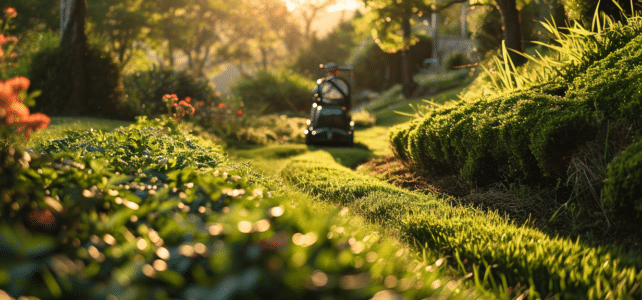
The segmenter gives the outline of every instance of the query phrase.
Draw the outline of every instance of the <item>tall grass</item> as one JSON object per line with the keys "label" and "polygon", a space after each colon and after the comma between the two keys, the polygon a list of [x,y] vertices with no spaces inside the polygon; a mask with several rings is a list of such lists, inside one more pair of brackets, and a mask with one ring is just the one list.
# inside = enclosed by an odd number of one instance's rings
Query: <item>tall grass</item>
{"label": "tall grass", "polygon": [[[522,53],[506,48],[502,41],[501,57],[493,57],[493,65],[489,68],[484,67],[488,80],[487,84],[490,88],[484,90],[487,95],[493,96],[556,81],[561,79],[565,83],[571,83],[576,76],[584,71],[594,62],[604,57],[627,42],[638,33],[642,27],[642,18],[640,12],[634,10],[632,15],[626,19],[625,24],[621,21],[616,21],[611,17],[604,14],[599,15],[597,8],[590,29],[578,22],[562,28],[551,19],[541,23],[552,38],[552,43],[546,43],[539,41],[532,42],[545,48],[545,54],[536,49],[534,54]],[[508,54],[509,50],[517,53],[527,58],[528,63],[521,67],[516,67]]]}

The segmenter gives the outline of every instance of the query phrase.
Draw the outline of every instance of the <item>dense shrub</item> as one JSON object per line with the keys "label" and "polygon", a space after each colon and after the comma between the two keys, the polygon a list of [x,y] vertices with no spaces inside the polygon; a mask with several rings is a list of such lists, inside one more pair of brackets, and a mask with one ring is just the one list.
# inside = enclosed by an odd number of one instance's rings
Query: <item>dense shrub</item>
{"label": "dense shrub", "polygon": [[533,183],[543,181],[545,177],[564,178],[569,156],[585,141],[589,138],[594,129],[590,114],[580,109],[574,103],[555,96],[530,92],[520,92],[493,98],[461,102],[452,107],[438,108],[428,113],[424,118],[409,125],[397,127],[389,134],[395,152],[402,158],[407,159],[416,169],[436,175],[458,175],[472,183],[483,185],[505,180],[515,182],[529,181]]}
{"label": "dense shrub", "polygon": [[[109,53],[104,52],[96,47],[90,46],[85,54],[86,93],[84,97],[87,114],[93,116],[116,119],[132,119],[135,115],[134,108],[124,99],[122,79],[119,66],[113,60]],[[29,77],[32,82],[30,90],[42,90],[42,95],[38,100],[34,109],[51,115],[62,115],[67,108],[67,102],[70,96],[71,83],[68,75],[70,71],[69,54],[64,52],[59,48],[45,48],[33,57],[29,72]]]}
{"label": "dense shrub", "polygon": [[602,193],[602,202],[607,209],[613,212],[629,215],[636,215],[640,216],[642,213],[642,140],[636,141],[618,155],[608,166],[607,176]]}
{"label": "dense shrub", "polygon": [[233,95],[248,106],[253,107],[265,107],[265,112],[271,113],[288,111],[301,112],[307,112],[310,108],[312,96],[312,89],[316,86],[314,82],[294,72],[285,70],[278,73],[274,73],[266,70],[262,70],[253,75],[244,77],[235,84],[232,88]]}
{"label": "dense shrub", "polygon": [[[175,94],[180,100],[190,96],[194,103],[201,102],[201,105],[210,105],[219,100],[219,98],[206,78],[193,76],[184,71],[177,71],[172,69],[162,68],[153,68],[152,70],[126,75],[123,80],[128,101],[132,102],[137,108],[140,115],[155,116],[166,114],[167,110],[161,98],[167,94]],[[202,113],[202,111],[197,110],[197,114]]]}
{"label": "dense shrub", "polygon": [[642,36],[639,36],[626,45],[590,67],[585,74],[575,79],[568,92],[567,97],[576,101],[585,101],[589,109],[597,111],[602,117],[612,120],[625,120],[630,123],[641,124],[640,117],[642,113]]}

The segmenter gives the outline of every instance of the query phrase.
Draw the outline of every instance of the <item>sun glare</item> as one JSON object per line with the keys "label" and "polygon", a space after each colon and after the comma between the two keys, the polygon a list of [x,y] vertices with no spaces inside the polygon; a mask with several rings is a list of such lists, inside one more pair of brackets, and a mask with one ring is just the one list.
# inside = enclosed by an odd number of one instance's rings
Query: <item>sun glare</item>
{"label": "sun glare", "polygon": [[[344,10],[354,10],[359,8],[363,5],[361,1],[353,0],[338,0],[336,4],[329,7],[327,9],[328,12],[332,12]],[[293,11],[297,9],[297,4],[307,2],[307,0],[286,0],[286,6],[289,11]]]}

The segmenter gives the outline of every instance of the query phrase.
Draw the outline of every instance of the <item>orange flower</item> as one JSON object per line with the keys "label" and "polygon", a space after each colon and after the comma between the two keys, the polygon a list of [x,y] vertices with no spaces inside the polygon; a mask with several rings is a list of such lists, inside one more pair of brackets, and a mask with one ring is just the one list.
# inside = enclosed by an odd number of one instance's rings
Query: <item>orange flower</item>
{"label": "orange flower", "polygon": [[0,44],[3,44],[12,43],[16,44],[18,41],[17,37],[13,36],[9,36],[5,37],[3,36],[1,37],[0,38]]}
{"label": "orange flower", "polygon": [[238,116],[242,116],[243,115],[243,111],[240,109],[239,108],[236,112],[236,113]]}
{"label": "orange flower", "polygon": [[194,115],[196,109],[193,107],[191,107],[191,113],[189,114]]}
{"label": "orange flower", "polygon": [[29,115],[29,111],[27,107],[27,106],[20,102],[15,101],[7,108],[6,119],[6,123],[9,124],[20,122],[26,117]]}
{"label": "orange flower", "polygon": [[187,106],[190,104],[187,104],[187,102],[183,100],[180,100],[178,104],[182,106]]}
{"label": "orange flower", "polygon": [[17,12],[14,8],[10,7],[9,7],[5,9],[5,15],[10,18],[13,18],[17,17]]}
{"label": "orange flower", "polygon": [[13,103],[17,101],[18,97],[17,93],[13,92],[12,88],[7,84],[4,83],[0,81],[0,107],[7,108]]}
{"label": "orange flower", "polygon": [[218,105],[220,108],[224,108],[225,107],[225,103],[219,103]]}
{"label": "orange flower", "polygon": [[14,93],[17,93],[21,91],[25,91],[28,90],[30,84],[30,80],[28,78],[20,76],[21,77],[16,77],[8,80],[4,83],[7,84],[12,89]]}
{"label": "orange flower", "polygon": [[192,97],[186,97],[185,100],[187,103],[190,103],[192,99],[190,98]]}
{"label": "orange flower", "polygon": [[36,113],[24,117],[20,122],[20,125],[16,132],[22,132],[28,140],[30,138],[31,133],[37,130],[43,129],[47,127],[50,122],[50,118],[42,113]]}
{"label": "orange flower", "polygon": [[48,126],[51,120],[47,115],[40,113],[33,113],[35,114],[31,114],[23,119],[23,125],[27,127],[32,131],[44,129]]}

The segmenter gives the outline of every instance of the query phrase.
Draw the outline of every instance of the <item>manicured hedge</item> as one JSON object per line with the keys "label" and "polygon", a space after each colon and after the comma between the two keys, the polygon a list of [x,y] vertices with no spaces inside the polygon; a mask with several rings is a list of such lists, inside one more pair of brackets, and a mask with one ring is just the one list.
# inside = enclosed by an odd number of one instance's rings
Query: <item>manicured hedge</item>
{"label": "manicured hedge", "polygon": [[518,92],[512,94],[469,102],[461,102],[452,107],[435,110],[419,121],[393,128],[390,132],[390,140],[398,156],[408,161],[414,169],[435,175],[458,175],[472,183],[484,185],[503,180],[541,182],[548,176],[562,177],[568,164],[566,160],[582,142],[590,138],[595,127],[588,113],[584,111],[575,103],[556,96],[532,92]]}

